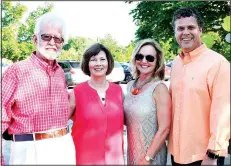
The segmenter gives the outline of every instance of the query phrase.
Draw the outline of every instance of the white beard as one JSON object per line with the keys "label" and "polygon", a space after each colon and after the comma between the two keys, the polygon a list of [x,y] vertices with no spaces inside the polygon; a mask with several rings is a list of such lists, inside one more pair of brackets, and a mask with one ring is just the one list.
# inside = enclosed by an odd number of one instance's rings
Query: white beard
{"label": "white beard", "polygon": [[58,58],[61,53],[61,51],[53,52],[48,51],[45,49],[40,47],[38,43],[37,45],[37,49],[39,53],[40,51],[41,55],[43,55],[46,59],[51,60],[53,60],[57,58]]}

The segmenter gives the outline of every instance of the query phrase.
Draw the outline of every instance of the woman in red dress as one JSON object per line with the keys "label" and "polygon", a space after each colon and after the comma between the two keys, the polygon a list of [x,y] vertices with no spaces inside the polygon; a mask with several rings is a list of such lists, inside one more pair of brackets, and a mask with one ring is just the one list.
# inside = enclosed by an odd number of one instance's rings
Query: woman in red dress
{"label": "woman in red dress", "polygon": [[101,165],[116,164],[124,164],[123,151],[123,128],[124,120],[122,88],[119,85],[106,81],[106,75],[110,74],[114,66],[114,60],[109,50],[104,46],[102,44],[96,43],[86,50],[82,59],[81,68],[84,73],[90,76],[90,80],[87,81],[75,86],[73,90],[70,94],[70,105],[71,109],[70,116],[73,119],[72,134],[76,150],[76,165],[87,164]]}

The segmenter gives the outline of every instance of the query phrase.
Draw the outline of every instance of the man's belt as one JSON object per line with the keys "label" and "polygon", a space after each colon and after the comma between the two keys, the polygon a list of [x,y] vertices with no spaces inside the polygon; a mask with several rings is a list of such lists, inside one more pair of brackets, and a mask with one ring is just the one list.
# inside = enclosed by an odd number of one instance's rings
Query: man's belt
{"label": "man's belt", "polygon": [[60,137],[66,135],[68,132],[69,134],[68,128],[61,128],[63,129],[53,130],[53,131],[37,133],[15,134],[12,135],[11,140],[16,142],[21,141],[33,141],[46,139]]}

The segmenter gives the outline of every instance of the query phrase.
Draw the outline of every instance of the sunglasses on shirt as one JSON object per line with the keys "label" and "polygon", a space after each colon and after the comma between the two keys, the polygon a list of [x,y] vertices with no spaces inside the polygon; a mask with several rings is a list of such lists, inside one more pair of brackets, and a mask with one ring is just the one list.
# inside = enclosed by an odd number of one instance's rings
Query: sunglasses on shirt
{"label": "sunglasses on shirt", "polygon": [[45,41],[49,41],[53,38],[55,43],[61,44],[64,40],[62,37],[58,37],[47,34],[42,34],[41,37],[42,40]]}
{"label": "sunglasses on shirt", "polygon": [[141,61],[141,59],[142,61],[145,56],[145,58],[148,62],[153,62],[155,59],[155,57],[151,55],[148,55],[144,56],[143,54],[136,54],[135,56],[135,60]]}

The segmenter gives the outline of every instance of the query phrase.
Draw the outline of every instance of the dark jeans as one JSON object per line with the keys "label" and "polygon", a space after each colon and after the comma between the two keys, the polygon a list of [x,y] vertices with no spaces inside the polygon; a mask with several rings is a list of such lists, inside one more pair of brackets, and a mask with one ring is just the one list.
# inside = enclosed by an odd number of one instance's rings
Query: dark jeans
{"label": "dark jeans", "polygon": [[[181,166],[185,165],[190,166],[197,165],[201,165],[202,161],[202,160],[197,161],[192,163],[186,164],[181,164],[174,162],[174,158],[171,154],[171,159],[172,165],[177,166]],[[225,157],[219,157],[217,160],[217,165],[220,166],[224,166],[224,163]]]}

